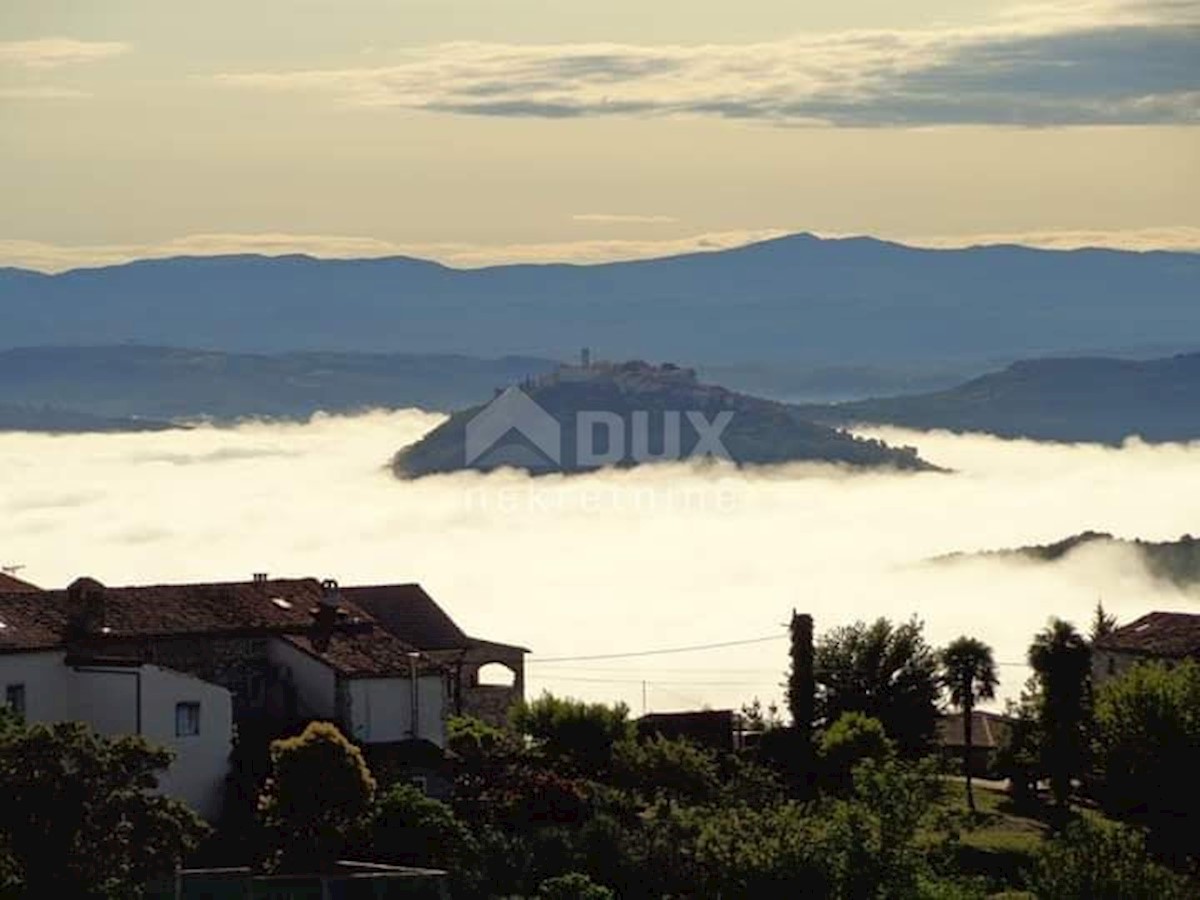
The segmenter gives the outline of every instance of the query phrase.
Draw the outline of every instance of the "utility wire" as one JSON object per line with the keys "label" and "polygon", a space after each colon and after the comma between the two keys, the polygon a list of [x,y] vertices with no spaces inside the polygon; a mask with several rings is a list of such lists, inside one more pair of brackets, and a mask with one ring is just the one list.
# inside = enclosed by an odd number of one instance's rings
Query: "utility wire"
{"label": "utility wire", "polygon": [[758,681],[702,681],[620,678],[611,678],[547,675],[545,676],[530,676],[533,681],[539,679],[544,681],[616,684],[639,684],[685,686],[698,687],[759,687],[770,684],[775,684],[778,680],[778,676],[766,678]]}
{"label": "utility wire", "polygon": [[549,663],[602,660],[640,657],[710,650],[786,639],[788,634],[777,634],[757,638],[680,647],[629,652],[557,657],[534,658],[527,660],[527,664],[534,663]]}

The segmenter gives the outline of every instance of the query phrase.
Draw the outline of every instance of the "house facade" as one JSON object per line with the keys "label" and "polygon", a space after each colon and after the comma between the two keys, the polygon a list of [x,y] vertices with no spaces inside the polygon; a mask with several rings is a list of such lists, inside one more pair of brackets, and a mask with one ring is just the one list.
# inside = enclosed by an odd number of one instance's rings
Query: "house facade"
{"label": "house facade", "polygon": [[526,647],[469,637],[419,584],[350,587],[343,590],[347,599],[373,616],[386,627],[416,644],[432,660],[446,668],[450,681],[450,702],[454,715],[469,715],[501,727],[505,725],[510,707],[524,698]]}
{"label": "house facade", "polygon": [[1200,662],[1200,615],[1168,612],[1152,612],[1097,639],[1092,647],[1092,669],[1093,683],[1098,685],[1111,678],[1119,676],[1137,664],[1147,662],[1159,662],[1172,665],[1187,659]]}
{"label": "house facade", "polygon": [[[995,754],[1004,746],[1013,725],[1013,718],[981,710],[972,710],[970,756],[967,761],[972,774],[979,777],[986,777],[992,773]],[[937,743],[944,757],[961,762],[968,753],[965,731],[965,715],[961,712],[954,712],[940,716],[937,725]]]}
{"label": "house facade", "polygon": [[64,591],[0,591],[0,681],[6,702],[31,722],[81,721],[108,735],[139,734],[174,751],[177,757],[161,781],[163,791],[184,800],[208,819],[220,815],[235,733],[268,737],[293,731],[310,719],[333,721],[346,734],[367,747],[419,743],[437,755],[445,745],[445,722],[459,705],[453,670],[354,603],[333,581],[256,577],[248,582],[110,588],[90,578],[80,578]]}

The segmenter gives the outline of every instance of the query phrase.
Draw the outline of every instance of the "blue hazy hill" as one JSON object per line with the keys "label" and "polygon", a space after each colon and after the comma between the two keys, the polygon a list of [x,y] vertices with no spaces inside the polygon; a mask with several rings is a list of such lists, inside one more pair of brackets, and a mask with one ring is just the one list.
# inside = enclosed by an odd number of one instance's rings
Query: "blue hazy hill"
{"label": "blue hazy hill", "polygon": [[986,432],[1003,436],[1065,441],[1089,441],[1117,443],[1133,435],[1149,441],[1179,441],[1200,439],[1200,352],[1146,361],[1097,358],[1056,358],[1021,361],[948,390],[827,405],[796,406],[799,413],[818,421],[837,424],[856,422],[888,423],[912,427]]}
{"label": "blue hazy hill", "polygon": [[142,343],[254,352],[325,350],[565,357],[586,343],[610,358],[676,358],[700,365],[804,361],[815,364],[941,359],[1003,359],[1137,347],[1183,348],[1200,333],[1200,254],[1101,250],[1051,251],[1004,245],[961,249],[919,249],[868,238],[826,239],[800,234],[729,250],[657,259],[593,265],[516,265],[464,270],[416,259],[320,260],[304,256],[174,258],[46,275],[13,269],[0,270],[0,346]]}

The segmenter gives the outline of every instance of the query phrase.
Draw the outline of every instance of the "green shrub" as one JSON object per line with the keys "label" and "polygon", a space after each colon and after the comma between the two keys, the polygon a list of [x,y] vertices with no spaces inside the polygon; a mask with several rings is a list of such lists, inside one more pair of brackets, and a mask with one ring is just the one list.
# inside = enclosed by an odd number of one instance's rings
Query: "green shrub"
{"label": "green shrub", "polygon": [[1080,820],[1069,825],[1060,836],[1044,845],[1039,852],[1031,887],[1038,897],[1056,900],[1182,900],[1196,895],[1181,878],[1154,862],[1147,853],[1144,839],[1140,833],[1127,827],[1099,825]]}
{"label": "green shrub", "polygon": [[614,900],[615,896],[611,890],[594,882],[585,874],[574,872],[546,880],[541,884],[537,896],[543,900]]}
{"label": "green shrub", "polygon": [[858,712],[848,712],[842,714],[822,735],[819,748],[821,767],[830,788],[847,794],[852,788],[852,774],[855,767],[867,760],[882,763],[892,759],[895,753],[894,744],[888,737],[880,721]]}

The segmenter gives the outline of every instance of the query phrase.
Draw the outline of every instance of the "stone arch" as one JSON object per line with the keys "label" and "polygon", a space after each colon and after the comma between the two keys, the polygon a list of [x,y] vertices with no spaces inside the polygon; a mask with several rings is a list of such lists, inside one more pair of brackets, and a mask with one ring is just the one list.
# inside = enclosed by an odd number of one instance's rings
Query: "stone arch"
{"label": "stone arch", "polygon": [[474,684],[478,686],[512,688],[516,686],[518,678],[518,674],[516,670],[506,663],[499,661],[492,661],[481,664],[477,667],[474,674]]}

